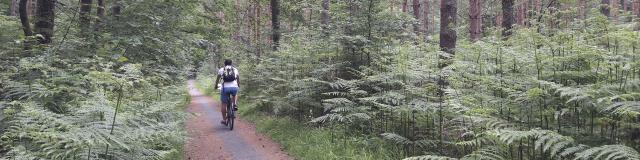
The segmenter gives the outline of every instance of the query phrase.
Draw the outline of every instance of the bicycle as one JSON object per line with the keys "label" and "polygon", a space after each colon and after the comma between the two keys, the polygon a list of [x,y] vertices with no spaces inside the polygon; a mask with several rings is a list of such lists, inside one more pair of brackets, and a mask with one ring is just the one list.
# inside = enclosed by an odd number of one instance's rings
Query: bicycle
{"label": "bicycle", "polygon": [[234,126],[235,113],[236,109],[233,107],[235,103],[235,102],[232,101],[231,94],[229,94],[227,102],[228,102],[226,107],[227,111],[227,115],[226,116],[227,118],[226,125],[229,126],[230,130],[233,130]]}

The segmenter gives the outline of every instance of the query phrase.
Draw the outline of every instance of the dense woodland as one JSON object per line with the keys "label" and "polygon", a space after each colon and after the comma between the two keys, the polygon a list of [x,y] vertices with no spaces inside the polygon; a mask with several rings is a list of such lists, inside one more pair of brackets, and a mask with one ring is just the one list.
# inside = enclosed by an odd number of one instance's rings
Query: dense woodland
{"label": "dense woodland", "polygon": [[179,159],[186,134],[182,124],[188,116],[182,109],[188,101],[185,84],[186,79],[196,77],[201,84],[211,88],[213,77],[224,59],[233,59],[242,73],[241,99],[261,114],[294,121],[306,127],[331,130],[331,143],[339,146],[351,143],[380,155],[379,159],[627,159],[640,160],[640,0],[280,0],[177,0],[173,1],[97,0],[8,0],[0,2],[0,117],[0,159]]}

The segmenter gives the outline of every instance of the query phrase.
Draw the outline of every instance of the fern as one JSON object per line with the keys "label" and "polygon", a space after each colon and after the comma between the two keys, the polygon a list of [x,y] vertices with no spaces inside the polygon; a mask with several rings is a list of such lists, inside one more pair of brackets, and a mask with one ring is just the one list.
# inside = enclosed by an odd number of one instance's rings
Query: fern
{"label": "fern", "polygon": [[573,159],[580,160],[592,159],[597,160],[614,160],[623,159],[632,160],[636,160],[640,159],[640,155],[635,149],[622,145],[606,145],[587,149],[581,152],[576,153],[576,157]]}

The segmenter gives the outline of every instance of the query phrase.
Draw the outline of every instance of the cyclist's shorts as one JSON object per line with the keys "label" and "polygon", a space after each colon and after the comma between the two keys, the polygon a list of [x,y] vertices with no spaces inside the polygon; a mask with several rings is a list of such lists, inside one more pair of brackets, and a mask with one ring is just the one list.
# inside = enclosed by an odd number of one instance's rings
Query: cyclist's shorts
{"label": "cyclist's shorts", "polygon": [[221,96],[220,96],[222,104],[223,103],[228,103],[229,97],[230,94],[234,96],[236,96],[239,90],[239,88],[237,87],[224,87],[221,92]]}

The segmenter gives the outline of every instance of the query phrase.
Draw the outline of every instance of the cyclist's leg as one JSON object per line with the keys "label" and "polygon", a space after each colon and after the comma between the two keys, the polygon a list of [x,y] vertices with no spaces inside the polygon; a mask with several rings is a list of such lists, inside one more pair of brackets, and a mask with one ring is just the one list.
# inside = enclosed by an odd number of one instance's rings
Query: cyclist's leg
{"label": "cyclist's leg", "polygon": [[[232,99],[231,99],[233,103],[232,104],[236,105],[233,107],[237,106],[238,93],[239,89],[240,88],[235,87],[234,88],[230,88],[228,91],[228,93],[230,93],[232,97]],[[230,103],[229,101],[228,103]]]}
{"label": "cyclist's leg", "polygon": [[222,116],[222,123],[226,122],[227,120],[226,113],[227,115],[227,110],[226,110],[228,98],[229,94],[227,94],[225,88],[222,88],[221,94],[220,97],[220,101],[221,103],[219,107],[220,107]]}

